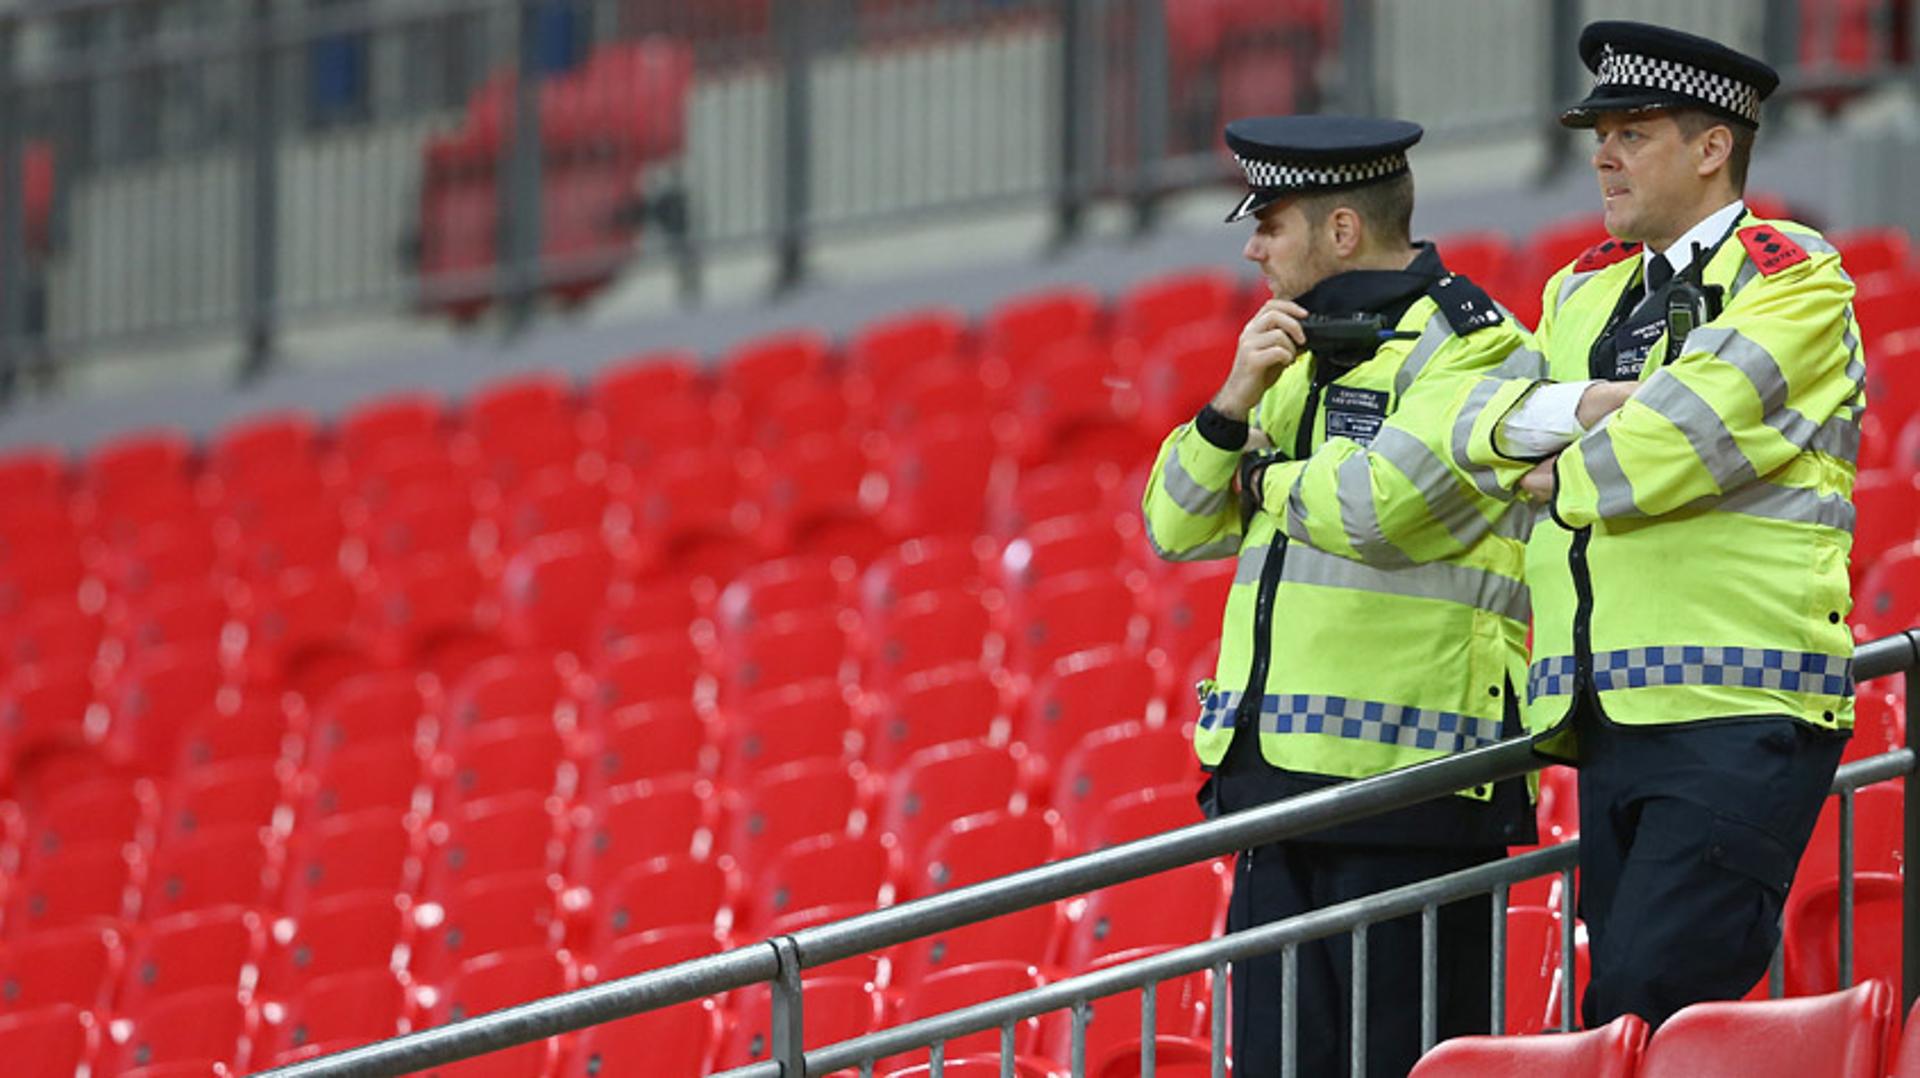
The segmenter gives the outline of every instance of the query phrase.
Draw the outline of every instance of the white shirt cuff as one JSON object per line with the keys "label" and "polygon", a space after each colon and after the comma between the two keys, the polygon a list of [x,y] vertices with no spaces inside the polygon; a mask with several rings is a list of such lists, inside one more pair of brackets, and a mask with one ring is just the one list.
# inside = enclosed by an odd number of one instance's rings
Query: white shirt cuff
{"label": "white shirt cuff", "polygon": [[1591,381],[1544,384],[1530,393],[1502,419],[1499,428],[1499,449],[1506,455],[1517,458],[1543,457],[1558,452],[1574,442],[1585,432],[1577,418],[1577,407]]}

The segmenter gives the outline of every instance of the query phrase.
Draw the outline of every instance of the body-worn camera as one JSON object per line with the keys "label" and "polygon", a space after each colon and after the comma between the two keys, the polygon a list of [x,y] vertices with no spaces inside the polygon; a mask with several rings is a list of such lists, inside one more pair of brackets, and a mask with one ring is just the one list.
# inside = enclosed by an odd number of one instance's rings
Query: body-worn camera
{"label": "body-worn camera", "polygon": [[1315,358],[1339,368],[1351,368],[1371,358],[1383,341],[1415,338],[1419,334],[1395,332],[1389,329],[1379,315],[1361,313],[1349,315],[1310,315],[1301,322],[1305,337],[1304,346]]}

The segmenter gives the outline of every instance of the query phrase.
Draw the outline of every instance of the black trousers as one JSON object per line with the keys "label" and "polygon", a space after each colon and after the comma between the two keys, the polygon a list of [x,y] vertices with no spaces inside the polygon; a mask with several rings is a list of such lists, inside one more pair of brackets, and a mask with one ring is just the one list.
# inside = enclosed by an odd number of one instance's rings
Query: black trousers
{"label": "black trousers", "polygon": [[[1237,931],[1505,857],[1504,847],[1437,848],[1284,842],[1239,854],[1227,928]],[[1366,1072],[1369,1076],[1404,1078],[1420,1056],[1421,919],[1417,914],[1370,926],[1367,933]],[[1298,952],[1298,1075],[1342,1078],[1349,1074],[1352,984],[1351,936],[1344,933],[1300,945]],[[1490,1030],[1491,897],[1483,896],[1440,907],[1438,922],[1438,1036],[1442,1038]],[[1231,1038],[1235,1078],[1272,1078],[1281,1074],[1283,958],[1278,952],[1233,964],[1231,982]]]}
{"label": "black trousers", "polygon": [[1759,717],[1645,728],[1613,726],[1588,698],[1577,705],[1574,720],[1580,744],[1579,788],[1581,837],[1579,908],[1589,932],[1592,979],[1582,1001],[1582,1019],[1589,1029],[1631,1012],[1656,1026],[1691,1002],[1740,998],[1761,980],[1780,939],[1780,916],[1788,888],[1832,781],[1845,739],[1784,717]]}

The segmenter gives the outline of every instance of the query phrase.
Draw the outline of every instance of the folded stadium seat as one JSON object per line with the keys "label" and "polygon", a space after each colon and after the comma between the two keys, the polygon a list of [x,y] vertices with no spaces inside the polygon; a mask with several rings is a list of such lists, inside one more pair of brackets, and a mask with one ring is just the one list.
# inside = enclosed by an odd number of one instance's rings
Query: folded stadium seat
{"label": "folded stadium seat", "polygon": [[[568,953],[541,948],[524,948],[476,956],[461,962],[448,981],[433,996],[432,1006],[419,1008],[419,1026],[430,1026],[456,1022],[574,989],[579,983],[579,972]],[[466,1061],[433,1068],[425,1073],[434,1078],[458,1078],[550,1076],[558,1071],[560,1041],[557,1037],[488,1053]]]}
{"label": "folded stadium seat", "polygon": [[[1857,639],[1870,640],[1920,624],[1920,540],[1892,547],[1879,555],[1866,570],[1856,591],[1856,603],[1850,619]],[[1916,503],[1920,503],[1920,495],[1916,495]]]}
{"label": "folded stadium seat", "polygon": [[321,508],[337,514],[355,508],[345,490],[330,483],[317,466],[311,464],[257,475],[249,479],[202,477],[199,498],[207,507],[211,526],[223,541],[237,534],[248,536],[257,534],[278,537],[287,531],[281,522],[315,516]]}
{"label": "folded stadium seat", "polygon": [[121,1074],[136,1067],[195,1062],[221,1062],[235,1073],[246,1073],[253,1038],[258,1030],[258,1010],[234,989],[207,988],[173,994],[153,1002],[139,1013],[115,1018],[99,1054],[104,1074]]}
{"label": "folded stadium seat", "polygon": [[1131,531],[1124,531],[1116,518],[1098,509],[1038,521],[1024,527],[1019,536],[1008,543],[1001,556],[1000,574],[1015,598],[1047,579],[1083,571],[1097,571],[1113,579],[1116,569],[1123,567],[1130,554]]}
{"label": "folded stadium seat", "polygon": [[[1872,352],[1866,379],[1869,407],[1878,409],[1882,417],[1904,424],[1920,413],[1920,320],[1916,320],[1909,310],[1905,327],[1896,332],[1887,333],[1878,340],[1878,350]],[[1920,276],[1902,279],[1908,290],[1905,294],[1911,296],[1911,289]]]}
{"label": "folded stadium seat", "polygon": [[[1808,996],[1840,989],[1838,946],[1839,881],[1828,876],[1795,888],[1788,898],[1782,925],[1786,955],[1785,986],[1788,996]],[[1902,876],[1897,872],[1854,872],[1854,931],[1853,982],[1857,983],[1875,978],[1890,983],[1899,977],[1902,936]]]}
{"label": "folded stadium seat", "polygon": [[64,450],[48,445],[29,445],[10,449],[0,455],[0,499],[12,505],[24,499],[64,500],[69,492],[69,462]]}
{"label": "folded stadium seat", "polygon": [[1002,686],[975,661],[913,673],[872,699],[872,719],[866,742],[864,760],[876,773],[888,773],[917,751],[943,743],[965,740],[1004,740],[1009,709]]}
{"label": "folded stadium seat", "polygon": [[607,788],[585,804],[585,820],[576,822],[568,873],[570,881],[591,886],[610,879],[627,866],[643,863],[653,858],[705,851],[718,820],[712,782],[696,774],[679,774]]}
{"label": "folded stadium seat", "polygon": [[1890,471],[1859,474],[1854,487],[1853,498],[1856,511],[1856,519],[1850,569],[1856,581],[1884,555],[1898,548],[1911,546],[1920,536],[1920,475],[1907,476]]}
{"label": "folded stadium seat", "polygon": [[98,614],[82,610],[66,601],[34,605],[0,627],[0,661],[7,669],[44,664],[84,666],[100,658],[100,647],[106,633],[106,625]]}
{"label": "folded stadium seat", "polygon": [[99,444],[85,457],[80,470],[80,486],[86,494],[104,501],[151,488],[185,485],[190,479],[197,464],[193,440],[184,431],[167,428],[148,428],[119,435]]}
{"label": "folded stadium seat", "polygon": [[1135,720],[1099,728],[1087,733],[1061,756],[1053,772],[1051,802],[1071,831],[1084,831],[1092,816],[1104,810],[1114,799],[1137,790],[1182,783],[1198,786],[1205,778],[1193,756],[1188,732],[1175,726],[1150,727]]}
{"label": "folded stadium seat", "polygon": [[160,845],[231,827],[268,828],[283,834],[291,824],[287,786],[293,771],[276,763],[263,766],[250,761],[239,761],[201,768],[170,783],[159,839]]}
{"label": "folded stadium seat", "polygon": [[892,950],[890,957],[890,980],[897,992],[916,985],[932,974],[965,965],[989,961],[1017,961],[1024,964],[1046,953],[1061,918],[1054,904],[1019,911],[910,941]]}
{"label": "folded stadium seat", "polygon": [[888,612],[883,622],[869,626],[863,680],[865,687],[878,690],[895,686],[915,675],[941,669],[969,666],[988,671],[1000,668],[1006,645],[984,596],[960,591],[924,593],[910,598]]}
{"label": "folded stadium seat", "polygon": [[711,589],[699,586],[705,582],[689,578],[663,578],[618,589],[611,595],[594,620],[593,651],[596,657],[604,655],[624,640],[708,631],[711,611]]}
{"label": "folded stadium seat", "polygon": [[252,989],[267,944],[267,927],[259,911],[239,906],[217,906],[150,919],[135,934],[116,1001],[116,1013],[137,1015],[163,997],[204,988],[218,988],[232,992]]}
{"label": "folded stadium seat", "polygon": [[329,975],[367,969],[395,968],[408,952],[396,950],[412,943],[413,901],[406,895],[384,890],[362,890],[319,899],[292,916],[280,917],[270,927],[270,947],[262,962],[258,989],[263,995],[284,997],[297,993],[301,987]]}
{"label": "folded stadium seat", "polygon": [[583,479],[570,468],[547,467],[529,476],[505,495],[493,514],[492,526],[497,530],[499,551],[511,557],[544,536],[570,534],[611,536],[623,531],[628,510],[623,504],[616,509],[610,484],[628,480],[624,469],[612,475]]}
{"label": "folded stadium seat", "polygon": [[978,813],[1003,810],[1025,812],[1029,794],[1022,752],[1015,747],[998,746],[976,741],[941,744],[914,753],[887,779],[885,795],[877,817],[879,834],[889,836],[907,858],[918,859],[928,842],[951,821]]}
{"label": "folded stadium seat", "polygon": [[104,778],[55,791],[29,814],[26,841],[22,851],[28,865],[74,850],[101,843],[131,843],[143,849],[152,849],[162,817],[159,787],[149,779]]}
{"label": "folded stadium seat", "polygon": [[1920,1078],[1920,1011],[1909,1011],[1894,1058],[1889,1061],[1889,1078]]}
{"label": "folded stadium seat", "polygon": [[[739,560],[752,563],[762,559],[759,538],[748,534],[748,525],[758,518],[742,510],[743,488],[742,469],[736,465],[740,456],[724,449],[684,448],[665,454],[636,477],[640,480],[631,493],[634,538],[644,564],[686,572],[687,543],[727,537],[752,554]],[[700,567],[724,583],[742,565],[730,564]]]}
{"label": "folded stadium seat", "polygon": [[[1648,1026],[1635,1015],[1624,1015],[1600,1028],[1581,1032],[1502,1037],[1480,1036],[1454,1037],[1433,1047],[1415,1066],[1409,1078],[1487,1078],[1550,1073],[1571,1078],[1635,1078],[1647,1045]],[[1713,1070],[1710,1065],[1702,1070],[1687,1072],[1702,1076],[1730,1072]]]}
{"label": "folded stadium seat", "polygon": [[516,652],[483,663],[467,673],[448,693],[441,739],[443,746],[455,744],[488,723],[510,719],[543,719],[564,724],[570,721],[576,706],[573,689],[562,674],[555,654],[534,650]]}
{"label": "folded stadium seat", "polygon": [[751,417],[745,425],[752,444],[777,452],[784,448],[815,437],[836,437],[846,432],[859,430],[853,406],[842,383],[837,380],[828,383],[803,385],[777,394],[768,400],[764,411]]}
{"label": "folded stadium seat", "polygon": [[601,717],[624,708],[655,703],[672,704],[699,700],[711,695],[713,676],[709,669],[709,658],[685,632],[670,632],[663,635],[626,639],[601,652],[587,679],[583,679],[587,715]]}
{"label": "folded stadium seat", "polygon": [[752,776],[782,765],[810,759],[835,758],[850,762],[860,756],[862,717],[842,683],[824,679],[796,683],[745,698],[721,715],[719,782],[729,787],[749,783]]}
{"label": "folded stadium seat", "polygon": [[203,579],[190,584],[174,584],[158,589],[115,611],[112,642],[123,657],[174,647],[193,648],[203,652],[224,649],[225,633],[236,620],[236,612],[216,580]]}
{"label": "folded stadium seat", "polygon": [[1868,280],[1884,273],[1902,273],[1913,266],[1911,247],[1905,228],[1891,227],[1853,229],[1829,236],[1829,241],[1839,250],[1843,264],[1855,282],[1863,284]]}
{"label": "folded stadium seat", "polygon": [[766,532],[771,551],[826,557],[846,557],[861,565],[868,564],[892,543],[878,526],[887,496],[886,484],[867,445],[852,438],[835,435],[813,435],[768,456],[764,504]]}
{"label": "folded stadium seat", "polygon": [[679,773],[712,773],[718,752],[714,745],[717,736],[712,720],[689,700],[644,702],[617,708],[603,714],[595,712],[590,731],[582,735],[578,752],[581,774],[576,800],[584,800],[609,787]]}
{"label": "folded stadium seat", "polygon": [[338,572],[353,565],[360,555],[346,551],[349,536],[337,507],[303,500],[299,506],[291,506],[247,528],[234,527],[221,535],[229,557],[249,579],[264,582],[287,570],[302,569],[318,572]]}
{"label": "folded stadium seat", "polygon": [[[1162,1034],[1154,1037],[1156,1067],[1155,1074],[1164,1078],[1208,1078],[1211,1074],[1212,1044],[1210,1038],[1184,1037]],[[1090,1068],[1088,1073],[1101,1078],[1139,1078],[1144,1073],[1142,1043],[1137,1037],[1114,1048],[1097,1069]]]}
{"label": "folded stadium seat", "polygon": [[[991,960],[950,967],[898,988],[889,1025],[899,1025],[1043,986],[1048,981],[1038,966],[1025,960]],[[956,1037],[944,1043],[945,1055],[956,1058],[976,1054],[997,1053],[1000,1046],[1001,1030],[991,1029]],[[1015,1051],[1022,1054],[1035,1050],[1041,1019],[1031,1018],[1015,1025]],[[891,1073],[925,1060],[928,1052],[921,1050],[881,1059],[875,1069],[876,1073]]]}
{"label": "folded stadium seat", "polygon": [[1056,344],[1041,353],[1016,376],[1012,397],[1020,427],[1017,445],[1021,462],[1029,467],[1046,461],[1119,462],[1124,468],[1152,457],[1153,442],[1139,432],[1140,391],[1136,376],[1141,363],[1138,347],[1128,340],[1108,341],[1086,338]]}
{"label": "folded stadium seat", "polygon": [[51,546],[71,546],[87,522],[82,511],[86,508],[64,493],[38,494],[23,492],[8,500],[9,512],[6,518],[0,520],[0,557],[10,558]]}
{"label": "folded stadium seat", "polygon": [[296,811],[297,826],[304,829],[332,817],[348,815],[375,808],[400,813],[422,809],[430,801],[425,781],[427,768],[419,747],[408,733],[379,741],[369,740],[330,753],[298,780],[299,806]]}
{"label": "folded stadium seat", "polygon": [[598,413],[615,439],[629,427],[642,425],[662,412],[704,402],[709,390],[702,358],[696,351],[681,349],[665,349],[636,353],[611,362],[597,371],[584,390],[584,405]]}
{"label": "folded stadium seat", "polygon": [[878,558],[862,572],[859,584],[860,607],[868,621],[882,622],[887,613],[912,596],[926,592],[958,590],[977,593],[989,590],[989,581],[995,577],[999,550],[994,542],[986,537],[920,536],[905,540]]}
{"label": "folded stadium seat", "polygon": [[261,594],[247,635],[246,660],[252,677],[259,683],[275,683],[310,700],[319,699],[338,683],[375,668],[354,625],[360,596],[352,581],[336,572],[294,569],[278,575]]}
{"label": "folded stadium seat", "polygon": [[916,430],[946,424],[989,432],[1004,445],[1018,432],[1018,419],[1011,411],[1011,372],[1005,361],[995,356],[983,356],[977,361],[928,364],[903,377],[884,400],[874,402],[871,419],[876,428],[894,437],[904,437]]}
{"label": "folded stadium seat", "polygon": [[10,1069],[21,1075],[69,1075],[83,1073],[83,1068],[99,1054],[101,1039],[100,1023],[92,1012],[70,1005],[55,1005],[0,1015],[0,1057],[6,1060]]}
{"label": "folded stadium seat", "polygon": [[749,569],[728,583],[720,594],[715,609],[715,624],[722,633],[732,637],[783,614],[834,609],[848,604],[854,569],[844,560],[826,556],[799,555],[763,562]]}
{"label": "folded stadium seat", "polygon": [[443,812],[421,829],[422,894],[445,894],[462,883],[506,874],[557,871],[565,859],[568,837],[561,805],[530,792],[519,792],[467,802]]}
{"label": "folded stadium seat", "polygon": [[376,518],[397,510],[410,500],[432,497],[471,501],[489,493],[478,482],[470,462],[454,456],[452,447],[438,436],[411,442],[401,442],[382,447],[367,460],[357,464],[348,481],[359,507]]}
{"label": "folded stadium seat", "polygon": [[66,845],[57,852],[39,856],[13,883],[5,929],[12,940],[51,928],[60,928],[94,919],[131,920],[140,908],[140,889],[146,880],[146,855],[132,842],[89,842],[83,845]]}
{"label": "folded stadium seat", "polygon": [[713,1055],[723,1034],[724,1020],[719,1003],[708,998],[590,1027],[565,1039],[572,1043],[563,1044],[561,1078],[599,1078],[603,1075],[650,1073],[669,1075],[710,1073]]}
{"label": "folded stadium seat", "polygon": [[642,477],[650,477],[660,466],[677,458],[724,457],[746,440],[739,432],[740,418],[719,412],[703,384],[696,392],[664,394],[644,407],[621,405],[624,410],[599,413],[596,421],[606,426],[603,442],[607,459],[615,468],[629,468]]}
{"label": "folded stadium seat", "polygon": [[446,433],[445,405],[438,396],[422,392],[385,394],[368,402],[348,409],[337,417],[333,425],[333,446],[352,472],[354,462],[363,460],[390,445],[415,443],[424,440],[442,440]]}
{"label": "folded stadium seat", "polygon": [[1013,730],[1013,739],[1050,765],[1057,764],[1089,733],[1124,722],[1159,723],[1166,709],[1160,700],[1155,670],[1135,652],[1120,645],[1105,645],[1060,655],[1039,672]]}
{"label": "folded stadium seat", "polygon": [[[1138,1061],[1142,1032],[1142,992],[1134,988],[1090,1001],[1084,1055],[1088,1074],[1102,1074],[1117,1060],[1129,1056]],[[1211,975],[1204,970],[1157,983],[1155,1014],[1156,1048],[1160,1036],[1190,1040],[1205,1035],[1211,1000]],[[1036,1055],[1064,1064],[1072,1060],[1073,1014],[1069,1008],[1042,1015]],[[1109,955],[1091,964],[1090,973],[1152,957],[1174,948],[1163,946],[1148,946]]]}
{"label": "folded stadium seat", "polygon": [[298,916],[314,905],[336,897],[372,890],[389,894],[411,892],[418,886],[421,869],[418,857],[422,836],[412,816],[378,808],[326,820],[295,831],[289,841],[281,909]]}
{"label": "folded stadium seat", "polygon": [[1136,447],[1131,457],[1153,448],[1177,426],[1190,421],[1219,389],[1236,351],[1241,324],[1234,320],[1216,319],[1175,327],[1156,341],[1143,360],[1139,381],[1141,403],[1137,435],[1144,449]]}
{"label": "folded stadium seat", "polygon": [[413,930],[407,966],[416,984],[439,985],[465,960],[502,951],[535,950],[550,954],[563,938],[564,922],[560,905],[562,880],[556,875],[532,872],[497,876],[462,884],[436,901],[423,901],[412,906]]}
{"label": "folded stadium seat", "polygon": [[277,908],[284,864],[284,849],[272,830],[247,826],[227,826],[162,843],[151,858],[145,883],[145,896],[140,908],[143,917],[150,921],[169,914],[229,904]]}
{"label": "folded stadium seat", "polygon": [[[1915,313],[1909,298],[1920,276],[1914,272],[1885,273],[1875,279],[1859,281],[1853,305],[1857,324],[1870,355],[1876,360],[1881,359],[1889,343],[1911,349],[1911,337],[1905,332],[1920,327],[1920,314]],[[1870,406],[1877,411],[1885,408],[1884,400],[1871,394],[1877,374],[1869,369]],[[1889,410],[1902,420],[1912,413],[1902,408]]]}
{"label": "folded stadium seat", "polygon": [[0,943],[0,1023],[8,1016],[49,1006],[68,1005],[91,1011],[104,1009],[118,989],[127,954],[126,932],[112,922],[98,921],[36,932]]}
{"label": "folded stadium seat", "polygon": [[565,739],[551,717],[537,715],[494,720],[469,728],[432,763],[436,779],[435,811],[442,815],[459,805],[504,795],[526,793],[542,798],[552,796],[570,800],[577,786],[578,770],[569,754]]}
{"label": "folded stadium seat", "polygon": [[600,606],[613,580],[616,569],[614,557],[597,531],[579,531],[538,537],[507,562],[501,584],[503,622],[510,640],[523,649],[539,648],[584,653],[592,612]]}
{"label": "folded stadium seat", "polygon": [[120,675],[112,706],[112,720],[108,732],[110,747],[140,772],[164,771],[174,758],[182,726],[194,716],[218,704],[229,681],[227,666],[217,646],[185,644],[153,649],[141,649]]}
{"label": "folded stadium seat", "polygon": [[653,859],[626,867],[593,891],[588,908],[579,911],[583,941],[592,948],[597,979],[607,980],[626,976],[724,950],[727,941],[714,927],[724,921],[729,924],[742,887],[739,875],[711,862],[684,854]]}
{"label": "folded stadium seat", "polygon": [[583,455],[592,451],[583,443],[576,418],[570,413],[559,415],[530,415],[493,427],[470,429],[466,435],[472,439],[479,474],[491,483],[498,492],[509,495],[529,485],[537,477],[553,471],[572,473],[584,466]]}
{"label": "folded stadium seat", "polygon": [[1183,270],[1156,276],[1129,288],[1114,303],[1114,335],[1131,339],[1144,351],[1150,352],[1175,333],[1191,326],[1234,319],[1243,321],[1253,313],[1240,310],[1238,281],[1228,272],[1211,268]]}
{"label": "folded stadium seat", "polygon": [[298,986],[296,990],[262,1008],[265,1021],[260,1049],[270,1058],[309,1045],[333,1045],[337,1048],[389,1038],[407,1031],[407,986],[401,976],[384,967],[343,972],[315,978]]}
{"label": "folded stadium seat", "polygon": [[874,835],[854,836],[827,834],[792,842],[772,857],[764,871],[755,874],[750,906],[740,911],[739,926],[752,936],[759,928],[792,911],[827,905],[859,905],[871,910],[893,904],[901,862],[897,848]]}
{"label": "folded stadium seat", "polygon": [[852,684],[857,667],[850,644],[848,623],[857,620],[851,611],[827,610],[784,614],[750,628],[728,643],[723,656],[722,698],[735,700],[789,685],[825,678]]}
{"label": "folded stadium seat", "polygon": [[378,568],[432,554],[473,557],[476,547],[475,528],[477,517],[471,496],[463,488],[427,487],[403,491],[390,502],[368,513],[357,527],[371,563]]}
{"label": "folded stadium seat", "polygon": [[[1920,411],[1905,418],[1887,452],[1887,458],[1881,465],[1905,474],[1920,475]],[[1869,448],[1866,444],[1867,430],[1863,420],[1862,467],[1866,466],[1866,454]]]}
{"label": "folded stadium seat", "polygon": [[379,662],[403,670],[433,673],[442,683],[455,683],[476,665],[507,653],[512,647],[498,634],[499,616],[496,590],[465,553],[440,554],[428,553],[383,569],[365,609],[368,633]]}
{"label": "folded stadium seat", "polygon": [[[1044,578],[1025,591],[1014,606],[1009,666],[1031,677],[1042,677],[1060,661],[1080,652],[1113,649],[1139,662],[1143,657],[1150,624],[1142,609],[1141,590],[1134,580],[1116,576],[1113,571],[1092,569]],[[1148,668],[1149,682],[1157,682],[1159,673]]]}
{"label": "folded stadium seat", "polygon": [[724,791],[721,803],[726,822],[714,852],[727,857],[752,879],[782,847],[800,839],[828,833],[848,833],[854,812],[866,805],[864,768],[835,759],[814,759],[787,764],[752,776],[748,785]]}
{"label": "folded stadium seat", "polygon": [[102,563],[102,577],[118,599],[143,606],[159,601],[160,596],[209,592],[210,579],[225,570],[220,547],[212,530],[195,522],[176,522],[151,528],[109,552]]}
{"label": "folded stadium seat", "polygon": [[1085,852],[1133,841],[1203,821],[1194,799],[1199,784],[1183,782],[1139,790],[1115,798],[1084,824],[1078,833],[1069,833],[1078,851]]}
{"label": "folded stadium seat", "polygon": [[[1152,605],[1153,626],[1149,644],[1162,657],[1163,669],[1169,673],[1185,671],[1208,646],[1217,644],[1227,596],[1233,581],[1236,565],[1230,558],[1200,562],[1169,564],[1149,579],[1148,595]],[[1177,696],[1184,696],[1187,686],[1176,684]]]}
{"label": "folded stadium seat", "polygon": [[972,347],[967,316],[954,308],[932,307],[906,312],[869,322],[852,335],[845,345],[845,375],[854,399],[866,407],[884,401],[917,372],[928,367],[965,361]]}
{"label": "folded stadium seat", "polygon": [[887,457],[888,504],[880,520],[885,529],[896,535],[947,535],[970,538],[986,530],[986,510],[1013,477],[1012,460],[1004,454],[1000,439],[986,425],[948,416],[903,432]]}
{"label": "folded stadium seat", "polygon": [[1024,294],[1002,302],[986,313],[981,328],[980,350],[983,355],[999,357],[1012,366],[1018,377],[1029,371],[1042,352],[1059,343],[1085,338],[1099,338],[1104,303],[1099,295],[1086,288],[1067,287]]}
{"label": "folded stadium seat", "polygon": [[[804,1047],[816,1049],[871,1033],[884,1023],[885,999],[871,984],[855,978],[824,976],[803,979],[802,1013]],[[771,1060],[773,1023],[771,989],[765,985],[756,985],[738,990],[730,996],[727,1029],[713,1065],[729,1069]]]}
{"label": "folded stadium seat", "polygon": [[773,400],[811,384],[824,384],[829,377],[834,352],[830,340],[818,331],[803,329],[766,335],[740,343],[721,356],[716,367],[716,406],[722,414],[729,414],[749,423],[764,411]]}
{"label": "folded stadium seat", "polygon": [[0,617],[14,617],[40,604],[49,603],[71,604],[77,600],[80,588],[88,577],[88,572],[71,540],[62,539],[56,547],[12,552],[0,566]]}
{"label": "folded stadium seat", "polygon": [[416,672],[405,670],[387,670],[363,675],[342,683],[312,708],[314,717],[310,725],[304,761],[310,768],[323,762],[332,753],[371,742],[388,742],[395,739],[411,742],[419,738],[421,723],[433,705]]}
{"label": "folded stadium seat", "polygon": [[1054,859],[1065,843],[1060,817],[1051,811],[1015,814],[1002,808],[955,819],[943,825],[907,862],[902,885],[906,897],[918,897],[958,888],[1042,865]]}
{"label": "folded stadium seat", "polygon": [[1194,864],[1092,892],[1070,917],[1058,942],[1058,965],[1067,972],[1085,971],[1095,959],[1136,947],[1162,944],[1186,945],[1218,935],[1224,922],[1231,873],[1222,859]]}
{"label": "folded stadium seat", "polygon": [[259,768],[282,762],[289,764],[298,762],[305,715],[297,725],[279,699],[259,696],[241,696],[231,708],[215,706],[202,711],[182,723],[172,771],[176,782],[199,769],[225,764],[249,763]]}
{"label": "folded stadium seat", "polygon": [[204,467],[206,474],[220,479],[245,481],[278,473],[317,466],[321,437],[319,423],[307,412],[295,409],[260,412],[224,427],[210,438],[206,446]]}
{"label": "folded stadium seat", "polygon": [[1868,981],[1848,990],[1820,996],[1781,1000],[1699,1003],[1682,1009],[1660,1027],[1648,1044],[1637,1074],[1642,1078],[1700,1078],[1717,1075],[1740,1075],[1755,1078],[1875,1078],[1883,1073],[1895,1007],[1893,994],[1884,981]]}

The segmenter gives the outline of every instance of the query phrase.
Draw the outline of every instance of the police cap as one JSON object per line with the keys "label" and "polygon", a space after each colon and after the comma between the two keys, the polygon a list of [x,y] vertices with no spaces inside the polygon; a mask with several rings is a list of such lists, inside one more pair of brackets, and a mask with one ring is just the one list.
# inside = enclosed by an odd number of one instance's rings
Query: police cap
{"label": "police cap", "polygon": [[1225,126],[1225,140],[1244,172],[1250,190],[1225,220],[1230,223],[1256,213],[1286,195],[1346,189],[1396,178],[1410,171],[1405,151],[1421,139],[1424,130],[1415,123],[1390,119],[1308,115],[1238,119]]}
{"label": "police cap", "polygon": [[1590,96],[1563,112],[1560,122],[1572,128],[1592,128],[1601,112],[1680,108],[1699,109],[1750,128],[1759,126],[1760,103],[1779,85],[1779,74],[1766,63],[1703,37],[1662,27],[1630,21],[1599,21],[1586,26],[1578,42],[1581,59],[1597,78]]}

